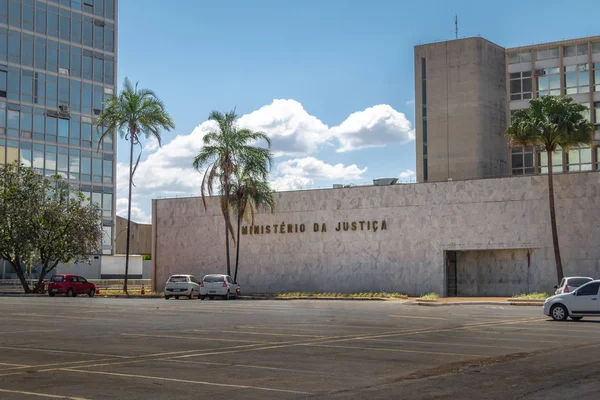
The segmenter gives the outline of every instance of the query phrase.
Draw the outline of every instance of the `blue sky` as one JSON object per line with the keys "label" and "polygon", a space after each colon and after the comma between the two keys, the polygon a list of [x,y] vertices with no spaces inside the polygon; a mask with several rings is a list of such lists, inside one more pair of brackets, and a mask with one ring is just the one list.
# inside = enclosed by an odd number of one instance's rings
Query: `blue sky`
{"label": "blue sky", "polygon": [[[151,142],[144,154],[136,182],[133,219],[149,221],[151,198],[199,193],[196,178],[188,168],[203,132],[210,128],[206,124],[192,133],[206,118],[211,110],[227,110],[235,108],[240,117],[270,105],[250,117],[241,117],[244,124],[274,135],[275,152],[287,153],[277,159],[272,181],[280,189],[329,187],[334,183],[366,183],[377,177],[402,177],[410,181],[407,170],[415,171],[415,147],[407,121],[414,126],[413,48],[416,44],[454,39],[454,15],[459,14],[459,37],[481,36],[506,47],[599,34],[596,1],[578,1],[576,7],[568,7],[564,1],[527,2],[519,1],[427,1],[417,2],[377,0],[231,0],[224,2],[197,0],[179,0],[167,2],[151,2],[139,0],[121,0],[119,6],[119,82],[126,76],[155,91],[165,102],[177,125],[176,130],[163,134],[163,149],[155,149]],[[126,176],[122,167],[118,173],[119,197],[125,197]],[[118,163],[127,163],[128,152],[124,142],[119,140]],[[127,202],[120,199],[118,209],[120,214]],[[273,104],[274,99],[289,100]]]}

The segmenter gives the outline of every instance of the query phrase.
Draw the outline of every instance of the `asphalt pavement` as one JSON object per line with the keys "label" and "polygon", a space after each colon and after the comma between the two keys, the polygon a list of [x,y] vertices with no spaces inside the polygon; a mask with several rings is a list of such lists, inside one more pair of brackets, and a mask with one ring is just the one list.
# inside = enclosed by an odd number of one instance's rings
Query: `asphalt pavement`
{"label": "asphalt pavement", "polygon": [[86,298],[22,298],[2,297],[0,301],[0,399],[229,399],[291,399],[314,398],[349,399],[562,399],[566,397],[597,399],[600,392],[600,319],[586,318],[579,322],[553,322],[542,314],[540,307],[473,305],[445,307],[422,307],[398,301],[222,301]]}

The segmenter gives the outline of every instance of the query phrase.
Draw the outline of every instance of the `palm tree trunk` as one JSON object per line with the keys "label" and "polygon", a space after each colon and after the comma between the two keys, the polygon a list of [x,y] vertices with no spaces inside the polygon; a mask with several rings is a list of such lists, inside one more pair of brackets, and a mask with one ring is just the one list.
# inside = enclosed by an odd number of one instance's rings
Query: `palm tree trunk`
{"label": "palm tree trunk", "polygon": [[241,199],[238,195],[237,204],[238,215],[237,222],[237,232],[236,253],[235,267],[234,278],[234,283],[238,284],[237,283],[237,278],[239,261],[240,239],[240,229],[241,225],[242,211],[240,208],[241,203]]}
{"label": "palm tree trunk", "polygon": [[[229,247],[230,249],[229,240],[229,213],[227,207],[227,213],[224,217],[225,221],[225,229],[226,253],[227,271],[227,275],[231,277],[231,269],[230,254]],[[225,182],[225,196],[226,204],[229,205],[229,187],[228,182]]]}
{"label": "palm tree trunk", "polygon": [[130,158],[129,181],[128,203],[127,226],[126,253],[125,262],[125,271],[123,291],[127,294],[128,292],[128,272],[129,264],[130,242],[131,211],[132,187],[133,161],[133,152],[134,142],[132,137],[130,137]]}
{"label": "palm tree trunk", "polygon": [[552,151],[547,151],[548,157],[548,184],[550,216],[552,233],[553,244],[555,260],[556,265],[558,282],[560,282],[564,277],[560,253],[558,236],[556,220],[555,203],[554,194],[553,179],[552,162]]}

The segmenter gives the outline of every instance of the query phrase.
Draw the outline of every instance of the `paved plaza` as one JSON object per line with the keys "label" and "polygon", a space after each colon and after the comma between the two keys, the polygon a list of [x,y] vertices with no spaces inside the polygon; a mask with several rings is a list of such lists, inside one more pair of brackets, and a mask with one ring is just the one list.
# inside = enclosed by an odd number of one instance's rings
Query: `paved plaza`
{"label": "paved plaza", "polygon": [[48,399],[290,399],[313,398],[350,399],[446,399],[505,399],[596,398],[600,390],[600,319],[585,319],[580,322],[554,322],[542,315],[540,307],[521,307],[474,305],[435,307],[423,307],[395,301],[227,301],[114,299],[104,298],[44,298],[0,297],[0,399]]}

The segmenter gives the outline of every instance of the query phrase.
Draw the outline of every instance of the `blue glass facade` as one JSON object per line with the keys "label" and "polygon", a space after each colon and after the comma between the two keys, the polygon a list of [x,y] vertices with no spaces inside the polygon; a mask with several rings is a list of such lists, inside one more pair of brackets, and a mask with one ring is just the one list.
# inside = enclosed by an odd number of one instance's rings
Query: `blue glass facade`
{"label": "blue glass facade", "polygon": [[117,0],[0,0],[0,165],[17,160],[45,175],[60,174],[73,186],[81,190],[102,208],[104,236],[102,254],[113,254],[113,231],[116,185],[115,177],[116,157],[116,144],[111,137],[99,144],[100,130],[93,125],[102,109],[104,100],[116,91]]}

